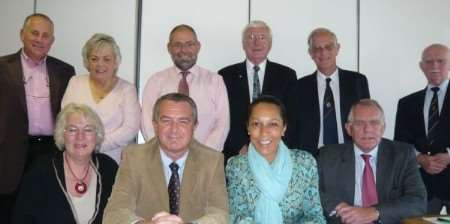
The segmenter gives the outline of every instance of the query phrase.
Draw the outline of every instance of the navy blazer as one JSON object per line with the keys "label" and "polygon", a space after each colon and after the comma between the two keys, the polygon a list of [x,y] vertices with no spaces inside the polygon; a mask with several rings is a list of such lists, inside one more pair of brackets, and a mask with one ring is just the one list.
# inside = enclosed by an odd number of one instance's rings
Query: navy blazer
{"label": "navy blazer", "polygon": [[[246,61],[228,66],[217,72],[222,76],[227,89],[229,99],[230,111],[230,130],[225,143],[223,152],[225,156],[225,161],[232,156],[237,155],[242,146],[248,144],[249,140],[246,126],[248,118],[248,107],[250,103],[250,96],[248,84]],[[285,143],[292,149],[291,137],[295,131],[295,92],[296,72],[292,69],[286,66],[267,60],[262,90],[262,95],[271,95],[276,97],[283,102],[286,108],[288,117]]]}
{"label": "navy blazer", "polygon": [[[21,51],[16,52],[18,53],[0,57],[0,153],[0,175],[3,179],[0,182],[0,194],[5,194],[13,192],[17,187],[21,179],[25,164],[27,155],[28,143],[28,118],[26,100],[23,78],[23,74],[21,62]],[[61,100],[70,79],[75,73],[74,67],[53,57],[48,56],[46,62],[49,81],[51,108],[54,121],[57,115],[60,110]]]}
{"label": "navy blazer", "polygon": [[[378,146],[377,162],[376,167],[376,184],[378,199],[378,204],[374,206],[380,213],[380,219],[381,223],[399,223],[404,218],[423,215],[426,210],[426,190],[417,168],[417,164],[414,151],[412,146],[408,144],[382,139]],[[325,214],[329,214],[340,202],[345,202],[350,205],[354,205],[355,179],[355,160],[353,143],[348,144],[330,145],[322,147],[318,156],[319,176],[319,185],[322,204]],[[339,221],[335,219],[329,219],[330,222]]]}
{"label": "navy blazer", "polygon": [[[400,99],[398,103],[395,128],[394,139],[399,141],[403,141],[414,145],[419,152],[426,154],[447,153],[447,150],[450,146],[450,101],[449,96],[450,88],[447,88],[447,92],[446,92],[437,127],[437,136],[432,145],[428,145],[423,111],[425,98],[426,88],[422,90],[409,95]],[[428,191],[428,196],[431,197],[436,196],[441,199],[450,200],[450,165],[440,173],[435,175],[430,175],[421,168],[421,173]]]}
{"label": "navy blazer", "polygon": [[[317,151],[320,132],[320,127],[321,123],[317,79],[317,71],[300,79],[297,82],[297,115],[296,126],[297,130],[296,137],[295,148],[306,150],[310,152],[314,155],[317,155]],[[367,79],[363,74],[338,68],[340,96],[340,106],[342,130],[345,142],[348,142],[352,139],[348,135],[345,129],[345,125],[347,117],[352,105],[361,99],[370,97]]]}

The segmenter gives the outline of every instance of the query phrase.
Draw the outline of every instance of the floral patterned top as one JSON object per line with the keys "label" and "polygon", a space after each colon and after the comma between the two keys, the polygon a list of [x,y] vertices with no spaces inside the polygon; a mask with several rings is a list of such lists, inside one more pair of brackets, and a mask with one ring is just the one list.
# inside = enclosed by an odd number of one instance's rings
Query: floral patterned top
{"label": "floral patterned top", "polygon": [[[320,202],[318,186],[318,175],[316,161],[310,154],[304,151],[295,149],[290,151],[290,155],[293,163],[293,167],[292,176],[286,194],[280,204],[283,217],[284,224],[297,223],[312,223],[317,224],[326,223]],[[260,191],[256,185],[256,180],[250,168],[247,155],[238,155],[231,158],[228,162],[226,169],[227,186],[229,197],[229,201],[230,223],[234,224],[237,223],[241,224],[254,223],[254,213],[257,200],[259,199]]]}

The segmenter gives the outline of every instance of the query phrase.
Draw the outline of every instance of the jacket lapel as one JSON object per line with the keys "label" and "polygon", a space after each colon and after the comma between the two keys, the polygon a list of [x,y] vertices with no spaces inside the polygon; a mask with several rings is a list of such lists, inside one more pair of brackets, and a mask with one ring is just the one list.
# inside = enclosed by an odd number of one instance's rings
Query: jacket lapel
{"label": "jacket lapel", "polygon": [[241,95],[245,101],[247,103],[244,105],[248,105],[250,102],[250,96],[248,82],[248,77],[246,65],[246,61],[245,61],[241,63],[240,62],[237,72],[238,72],[237,77],[236,84],[237,82],[238,87],[237,89],[241,91]]}
{"label": "jacket lapel", "polygon": [[54,64],[53,60],[48,56],[46,61],[49,84],[50,97],[52,113],[53,117],[55,118],[58,112],[60,107],[59,103],[60,101],[58,100],[61,86],[60,87],[60,82],[57,68]]}
{"label": "jacket lapel", "polygon": [[323,102],[319,102],[318,89],[317,75],[317,71],[312,75],[311,80],[311,92],[306,94],[312,97],[311,102],[312,103],[311,107],[312,113],[311,112],[312,117],[309,119],[312,119],[312,124],[314,124],[314,127],[312,127],[313,137],[315,138],[314,141],[317,148],[317,144],[319,140],[320,130],[320,123],[321,125],[320,116],[320,108],[319,104]]}
{"label": "jacket lapel", "polygon": [[341,161],[340,172],[337,173],[342,173],[341,185],[342,185],[343,192],[342,196],[344,200],[348,202],[353,204],[354,200],[355,188],[355,161],[353,148],[353,144],[346,144],[343,152],[343,156]]}
{"label": "jacket lapel", "polygon": [[163,164],[161,160],[159,145],[155,144],[156,140],[154,142],[150,142],[149,144],[151,148],[148,152],[148,157],[151,158],[149,163],[147,165],[147,173],[149,173],[150,177],[151,188],[155,191],[154,194],[160,198],[159,203],[161,203],[163,208],[167,211],[169,211],[169,202],[168,191],[164,174]]}
{"label": "jacket lapel", "polygon": [[276,76],[277,71],[274,68],[272,64],[273,63],[268,60],[267,61],[266,66],[264,74],[264,80],[263,82],[262,93],[265,94],[269,92],[271,92],[272,87],[275,82]]}
{"label": "jacket lapel", "polygon": [[195,191],[196,184],[200,182],[198,174],[198,169],[200,164],[198,162],[198,154],[197,147],[193,146],[193,145],[197,144],[194,139],[193,142],[188,146],[190,147],[188,156],[187,157],[183,173],[183,176],[181,184],[181,192],[180,207],[180,211],[190,211],[189,207],[192,203],[190,202],[192,198],[190,195]]}
{"label": "jacket lapel", "polygon": [[393,155],[389,155],[391,150],[386,147],[388,146],[384,143],[383,139],[378,146],[378,151],[376,169],[376,184],[378,199],[379,203],[381,201],[385,201],[385,199],[388,199],[388,192],[385,190],[387,185],[386,180],[386,174],[388,174],[392,172],[392,166],[393,160],[392,162]]}
{"label": "jacket lapel", "polygon": [[11,59],[9,65],[9,73],[7,74],[10,74],[9,78],[14,88],[19,99],[18,99],[25,112],[27,113],[27,109],[25,93],[23,71],[21,63],[21,51],[18,51]]}

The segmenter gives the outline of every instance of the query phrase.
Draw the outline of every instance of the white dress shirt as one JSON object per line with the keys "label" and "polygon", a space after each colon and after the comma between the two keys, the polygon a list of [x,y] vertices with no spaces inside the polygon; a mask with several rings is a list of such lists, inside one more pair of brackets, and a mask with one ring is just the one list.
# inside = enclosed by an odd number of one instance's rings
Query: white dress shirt
{"label": "white dress shirt", "polygon": [[[249,90],[250,102],[252,101],[253,97],[253,81],[254,71],[253,67],[255,66],[253,63],[248,60],[246,60],[247,77],[248,81]],[[264,80],[266,64],[267,64],[267,59],[257,65],[261,68],[259,69],[258,74],[260,86],[260,93],[262,93],[262,89]]]}
{"label": "white dress shirt", "polygon": [[180,187],[182,179],[185,165],[186,158],[187,160],[188,151],[179,159],[175,161],[173,161],[161,148],[160,150],[160,154],[163,165],[164,175],[165,175],[166,185],[168,186],[170,178],[172,174],[172,172],[169,166],[172,162],[175,162],[179,167],[178,171],[178,175],[180,180]]}
{"label": "white dress shirt", "polygon": [[336,119],[338,135],[338,143],[344,143],[344,138],[341,120],[340,98],[339,79],[338,68],[329,76],[327,76],[317,70],[317,85],[319,99],[320,117],[320,129],[318,147],[319,149],[323,144],[323,103],[326,87],[326,79],[331,77],[330,87],[333,93],[333,97],[335,105]]}
{"label": "white dress shirt", "polygon": [[375,181],[376,184],[376,176],[377,168],[376,170],[377,159],[378,145],[368,153],[366,153],[359,149],[358,146],[354,145],[355,163],[355,183],[354,202],[354,206],[362,206],[362,181],[364,168],[365,164],[364,160],[361,155],[366,154],[370,155],[371,156],[369,160],[373,173]]}

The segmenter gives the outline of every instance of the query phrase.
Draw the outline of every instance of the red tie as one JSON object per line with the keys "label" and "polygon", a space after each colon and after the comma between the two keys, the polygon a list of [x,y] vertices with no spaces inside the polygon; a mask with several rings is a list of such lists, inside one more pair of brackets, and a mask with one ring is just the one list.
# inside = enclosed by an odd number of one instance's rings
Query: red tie
{"label": "red tie", "polygon": [[189,73],[189,71],[181,71],[182,78],[179,83],[178,88],[178,92],[185,95],[189,96],[189,87],[186,78]]}
{"label": "red tie", "polygon": [[371,156],[363,154],[361,155],[364,160],[365,164],[363,173],[362,190],[362,201],[363,207],[370,207],[377,204],[378,202],[377,192],[376,187],[374,176],[369,160]]}

